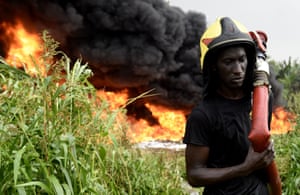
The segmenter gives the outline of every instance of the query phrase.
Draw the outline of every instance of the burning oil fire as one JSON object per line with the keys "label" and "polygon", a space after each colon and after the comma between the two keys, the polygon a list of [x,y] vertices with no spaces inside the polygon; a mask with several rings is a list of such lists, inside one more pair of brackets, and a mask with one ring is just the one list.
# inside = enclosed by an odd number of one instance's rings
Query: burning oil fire
{"label": "burning oil fire", "polygon": [[271,130],[272,134],[279,134],[286,133],[294,129],[296,116],[292,113],[288,112],[282,107],[278,107],[273,111],[272,115]]}
{"label": "burning oil fire", "polygon": [[[152,113],[152,115],[158,119],[159,124],[151,126],[145,119],[136,119],[128,115],[128,121],[132,124],[128,135],[131,140],[136,143],[146,141],[158,140],[163,141],[181,141],[184,133],[185,120],[186,120],[184,112],[179,110],[172,110],[161,106],[153,105],[149,103],[144,104]],[[37,59],[41,53],[40,45],[41,41],[37,34],[32,34],[26,31],[20,22],[15,26],[11,26],[5,23],[0,24],[7,29],[7,33],[12,37],[8,54],[6,59],[9,64],[18,67],[24,67],[27,72],[34,74],[37,72],[34,64],[33,64],[30,56],[32,55],[34,59]],[[293,129],[293,123],[289,119],[294,119],[294,115],[286,111],[280,107],[273,112],[273,118],[271,126],[272,131],[271,132],[275,134],[285,133]],[[110,102],[112,110],[113,109],[125,106],[128,100],[128,91],[125,89],[120,92],[107,92],[100,89],[97,94],[99,97],[107,99]],[[45,67],[38,67],[43,69]]]}
{"label": "burning oil fire", "polygon": [[[24,68],[27,73],[34,75],[38,73],[37,71],[40,70],[43,76],[45,72],[45,67],[41,67],[37,68],[35,64],[34,60],[36,61],[43,51],[40,47],[41,40],[38,35],[27,32],[21,22],[17,22],[15,26],[9,24],[4,22],[4,23],[0,24],[6,30],[6,34],[10,36],[10,46],[6,60],[12,66],[20,68]],[[36,62],[37,65],[41,63]]]}
{"label": "burning oil fire", "polygon": [[[154,117],[158,118],[159,124],[161,125],[155,125],[151,126],[145,119],[136,119],[133,117],[128,116],[128,120],[131,124],[131,128],[128,133],[128,137],[135,143],[144,141],[161,140],[166,141],[164,140],[171,141],[181,141],[184,131],[185,120],[185,116],[184,112],[176,110],[171,110],[161,106],[153,105],[149,103],[144,104],[152,113]],[[102,90],[98,90],[97,95],[109,101],[111,105],[111,109],[116,109],[125,105],[128,101],[128,93],[126,89],[125,89],[120,92],[106,92]]]}
{"label": "burning oil fire", "polygon": [[184,133],[185,117],[184,112],[176,110],[171,110],[167,108],[159,106],[146,103],[146,106],[158,120],[160,125],[149,126],[148,122],[144,120],[131,120],[133,125],[132,126],[132,130],[129,135],[133,139],[137,142],[156,140],[180,141]]}

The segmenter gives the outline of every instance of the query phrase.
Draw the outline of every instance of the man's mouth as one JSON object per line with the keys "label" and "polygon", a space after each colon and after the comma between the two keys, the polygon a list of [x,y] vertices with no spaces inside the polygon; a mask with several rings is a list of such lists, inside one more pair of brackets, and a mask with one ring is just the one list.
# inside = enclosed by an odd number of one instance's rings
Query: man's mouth
{"label": "man's mouth", "polygon": [[234,82],[243,82],[244,78],[242,77],[233,77],[231,80]]}

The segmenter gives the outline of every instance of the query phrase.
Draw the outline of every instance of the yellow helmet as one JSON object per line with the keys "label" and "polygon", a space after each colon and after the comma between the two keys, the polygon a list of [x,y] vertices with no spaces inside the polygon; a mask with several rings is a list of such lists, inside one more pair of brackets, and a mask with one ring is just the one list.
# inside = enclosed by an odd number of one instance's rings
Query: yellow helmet
{"label": "yellow helmet", "polygon": [[239,45],[244,47],[247,55],[247,61],[248,63],[246,73],[246,78],[243,85],[244,90],[248,93],[252,92],[253,86],[253,72],[256,61],[256,46],[254,42],[246,28],[239,22],[228,17],[221,17],[216,20],[213,24],[211,24],[203,34],[200,40],[200,48],[201,52],[200,61],[200,68],[203,73],[204,91],[203,89],[204,97],[212,93],[216,88],[217,75],[213,73],[212,66],[213,61],[216,60],[216,56],[213,54],[216,54],[223,48],[230,46]]}
{"label": "yellow helmet", "polygon": [[[200,40],[200,48],[201,52],[200,61],[200,66],[201,70],[203,70],[212,52],[220,49],[227,46],[239,44],[242,44],[248,47],[248,51],[247,56],[251,58],[256,59],[256,48],[255,44],[247,30],[242,24],[235,20],[228,17],[219,17],[215,22],[211,24],[203,34]],[[254,60],[249,60],[252,61]]]}

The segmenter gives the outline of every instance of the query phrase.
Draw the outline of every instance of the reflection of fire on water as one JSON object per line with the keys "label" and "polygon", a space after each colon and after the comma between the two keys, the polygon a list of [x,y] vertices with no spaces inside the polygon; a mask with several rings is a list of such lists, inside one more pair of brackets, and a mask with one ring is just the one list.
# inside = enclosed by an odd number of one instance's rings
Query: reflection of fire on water
{"label": "reflection of fire on water", "polygon": [[[179,110],[172,110],[168,108],[148,103],[145,103],[145,107],[149,110],[154,118],[158,119],[158,123],[150,125],[146,119],[137,119],[132,116],[128,116],[128,120],[131,125],[128,135],[133,142],[139,142],[155,140],[166,141],[181,141],[184,132],[185,120],[186,120],[184,112]],[[34,66],[30,64],[31,60],[29,56],[32,55],[34,59],[38,59],[37,57],[41,52],[39,47],[40,43],[40,40],[37,35],[30,34],[24,30],[23,26],[19,23],[14,27],[7,26],[4,22],[1,25],[6,29],[9,36],[13,38],[9,50],[7,58],[8,63],[20,67],[21,62],[26,62],[25,70],[29,73],[35,73],[36,70]],[[276,134],[281,133],[285,133],[293,129],[293,123],[289,120],[294,118],[293,114],[286,111],[282,108],[279,108],[274,111],[271,127],[272,131],[271,132]],[[108,92],[101,90],[99,90],[97,95],[102,98],[107,99],[110,103],[113,109],[124,106],[129,98],[126,88],[120,92]],[[43,69],[45,67],[38,67]]]}

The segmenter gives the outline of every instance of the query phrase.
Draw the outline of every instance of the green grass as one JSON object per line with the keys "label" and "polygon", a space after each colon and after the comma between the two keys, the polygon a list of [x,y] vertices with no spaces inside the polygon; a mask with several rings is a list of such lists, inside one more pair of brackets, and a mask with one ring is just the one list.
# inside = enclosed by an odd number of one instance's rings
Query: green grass
{"label": "green grass", "polygon": [[288,132],[290,133],[274,136],[276,152],[276,161],[279,169],[283,187],[283,195],[299,195],[300,193],[300,136],[300,121],[298,116],[297,126],[296,126],[294,131]]}

